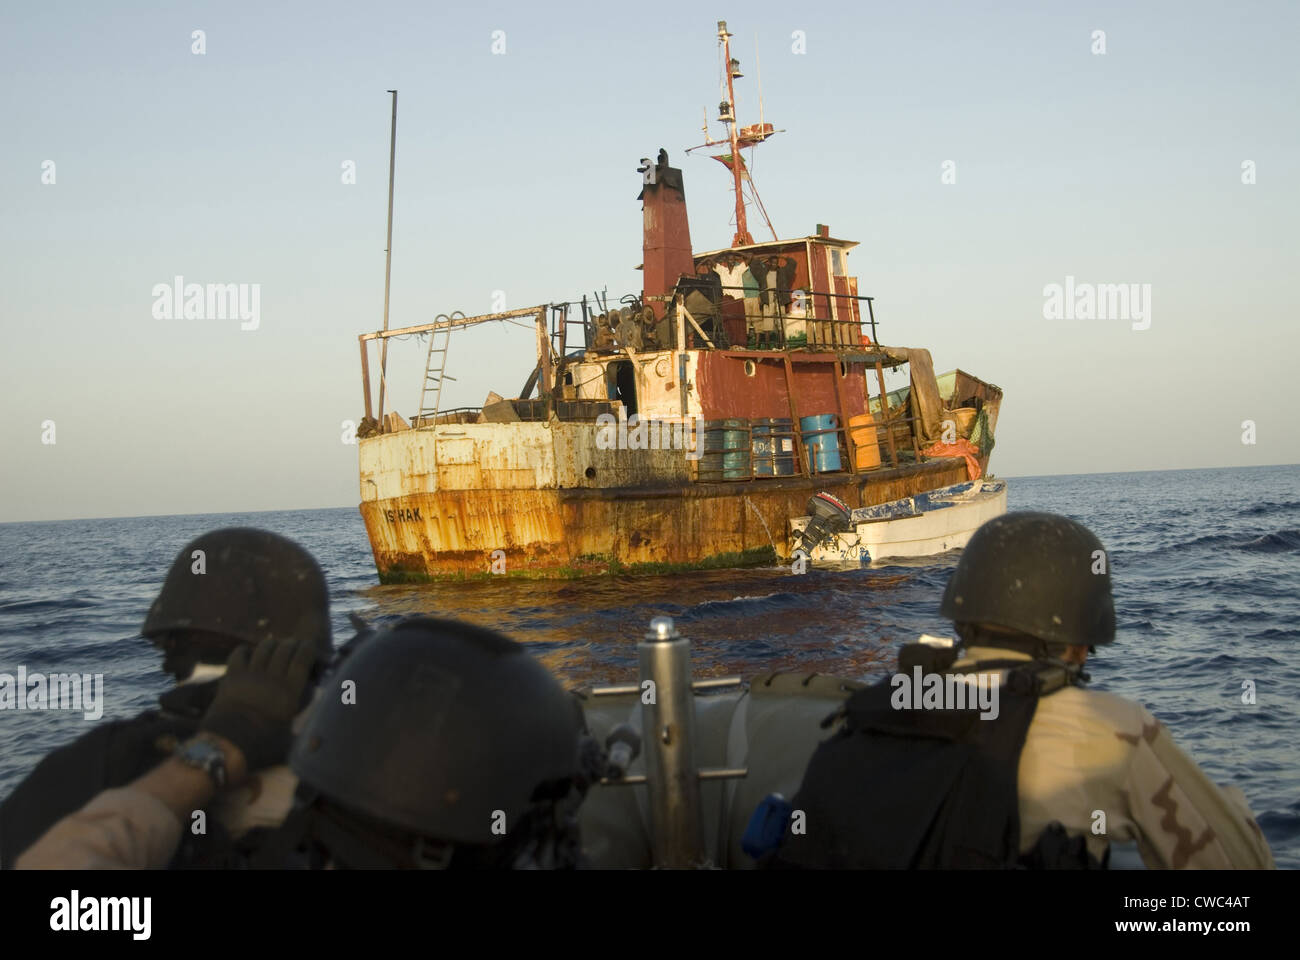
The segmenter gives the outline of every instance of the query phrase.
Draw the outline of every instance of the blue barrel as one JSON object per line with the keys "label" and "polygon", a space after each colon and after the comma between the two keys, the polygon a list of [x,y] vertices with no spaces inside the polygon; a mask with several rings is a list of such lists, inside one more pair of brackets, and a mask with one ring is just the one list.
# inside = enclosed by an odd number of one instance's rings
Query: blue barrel
{"label": "blue barrel", "polygon": [[838,428],[838,418],[836,414],[824,414],[800,418],[800,427],[804,445],[808,449],[813,473],[837,472],[842,469],[839,451]]}

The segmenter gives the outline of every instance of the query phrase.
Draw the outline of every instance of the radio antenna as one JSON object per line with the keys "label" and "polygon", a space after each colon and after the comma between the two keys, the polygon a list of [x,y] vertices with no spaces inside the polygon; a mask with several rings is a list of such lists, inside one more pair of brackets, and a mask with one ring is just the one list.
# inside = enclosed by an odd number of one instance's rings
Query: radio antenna
{"label": "radio antenna", "polygon": [[[390,161],[387,222],[383,328],[386,332],[389,327],[389,311],[391,264],[391,251],[395,162],[395,142],[397,115],[397,90],[387,90],[392,96],[392,112],[390,142]],[[385,399],[386,375],[386,366],[388,339],[384,338],[381,350],[379,406],[379,419],[382,425]]]}

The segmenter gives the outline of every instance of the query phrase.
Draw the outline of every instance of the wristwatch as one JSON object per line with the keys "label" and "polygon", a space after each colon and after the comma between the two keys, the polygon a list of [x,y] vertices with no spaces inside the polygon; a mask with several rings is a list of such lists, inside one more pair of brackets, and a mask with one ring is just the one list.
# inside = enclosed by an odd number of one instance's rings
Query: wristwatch
{"label": "wristwatch", "polygon": [[175,753],[176,758],[187,766],[202,770],[210,776],[217,790],[224,788],[227,781],[226,762],[224,752],[216,743],[200,736],[193,738],[178,746]]}

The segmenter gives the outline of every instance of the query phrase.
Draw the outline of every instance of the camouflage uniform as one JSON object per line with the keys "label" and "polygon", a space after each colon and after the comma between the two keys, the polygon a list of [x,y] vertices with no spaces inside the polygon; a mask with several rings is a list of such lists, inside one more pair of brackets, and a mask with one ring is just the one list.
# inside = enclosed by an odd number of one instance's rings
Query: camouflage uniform
{"label": "camouflage uniform", "polygon": [[[1070,686],[1040,700],[1027,736],[1019,764],[1019,807],[1022,853],[1031,847],[1050,821],[1059,821],[1071,835],[1084,835],[1093,854],[1100,858],[1108,843],[1136,842],[1145,866],[1155,869],[1225,869],[1274,868],[1273,857],[1240,789],[1217,787],[1173,740],[1167,729],[1142,706],[1109,693]],[[959,665],[975,660],[1029,659],[1028,655],[1013,650],[972,647]],[[1098,810],[1105,815],[1104,833],[1092,833]]]}

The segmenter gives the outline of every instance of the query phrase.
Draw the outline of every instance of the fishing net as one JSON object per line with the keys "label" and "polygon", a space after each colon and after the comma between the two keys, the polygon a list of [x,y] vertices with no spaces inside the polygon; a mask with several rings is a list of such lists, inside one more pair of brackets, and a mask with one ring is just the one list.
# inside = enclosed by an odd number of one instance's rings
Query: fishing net
{"label": "fishing net", "polygon": [[971,441],[978,449],[978,456],[983,459],[989,456],[994,446],[995,441],[989,426],[987,410],[981,409],[978,415],[970,437]]}

